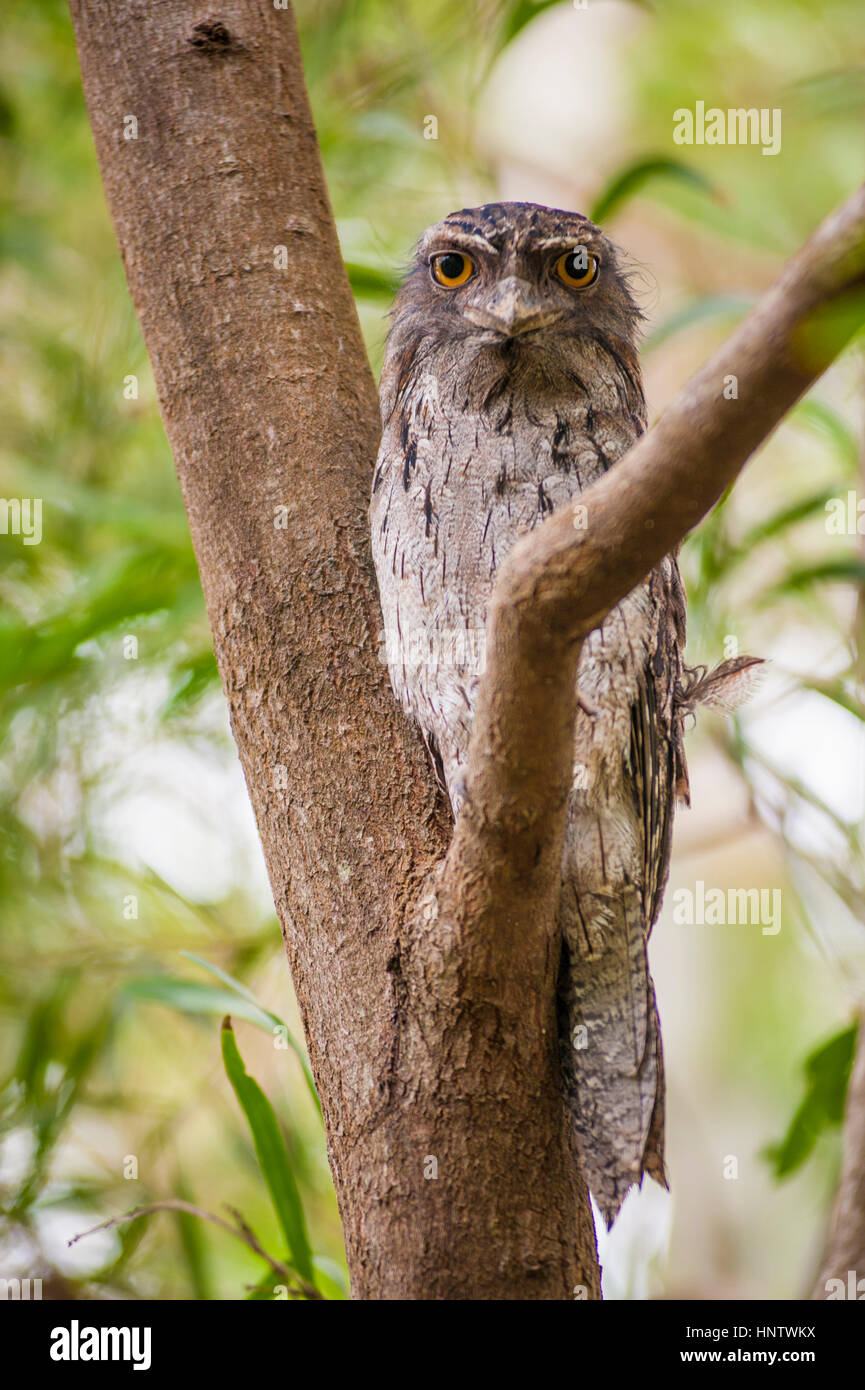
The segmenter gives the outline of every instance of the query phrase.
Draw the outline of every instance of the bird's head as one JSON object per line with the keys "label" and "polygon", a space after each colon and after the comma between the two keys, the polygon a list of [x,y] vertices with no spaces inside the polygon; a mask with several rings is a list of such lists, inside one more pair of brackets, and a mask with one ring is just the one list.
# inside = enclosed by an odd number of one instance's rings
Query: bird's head
{"label": "bird's head", "polygon": [[455,212],[427,230],[418,244],[412,268],[399,292],[394,308],[395,323],[407,318],[416,326],[424,325],[424,337],[475,338],[493,347],[517,342],[529,348],[555,337],[608,332],[631,342],[641,315],[628,286],[628,275],[612,242],[586,216],[528,203],[497,203]]}

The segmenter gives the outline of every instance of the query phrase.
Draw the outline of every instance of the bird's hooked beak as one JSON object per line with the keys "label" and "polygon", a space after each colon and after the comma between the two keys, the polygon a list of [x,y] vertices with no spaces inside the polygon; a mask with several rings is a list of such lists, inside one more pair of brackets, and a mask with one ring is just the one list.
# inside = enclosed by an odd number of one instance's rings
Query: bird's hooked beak
{"label": "bird's hooked beak", "polygon": [[509,338],[549,325],[559,317],[559,311],[544,303],[537,290],[527,282],[512,275],[499,282],[492,297],[481,304],[466,303],[462,310],[465,317],[478,327],[498,333]]}

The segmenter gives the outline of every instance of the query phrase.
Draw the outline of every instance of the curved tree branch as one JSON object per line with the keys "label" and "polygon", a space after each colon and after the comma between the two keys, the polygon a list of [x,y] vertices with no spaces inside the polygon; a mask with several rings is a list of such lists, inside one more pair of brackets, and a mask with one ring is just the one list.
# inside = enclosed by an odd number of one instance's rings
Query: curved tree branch
{"label": "curved tree branch", "polygon": [[[510,1026],[499,1056],[499,1082],[504,1091],[555,1072],[556,921],[566,808],[572,779],[577,665],[582,640],[608,612],[707,512],[781,418],[830,362],[865,316],[865,189],[858,190],[788,263],[778,280],[720,351],[680,392],[656,426],[578,500],[587,510],[587,526],[575,529],[573,509],[563,508],[514,547],[500,571],[487,617],[487,660],[472,730],[464,804],[445,863],[417,913],[414,936],[424,939],[425,954],[411,977],[414,989],[430,991],[429,958],[455,981],[442,1017],[441,1052],[453,1007],[479,1000]],[[423,1053],[405,1046],[404,1065],[420,1072]],[[723,386],[731,375],[738,381],[738,399],[726,399]]]}
{"label": "curved tree branch", "polygon": [[[593,1227],[584,1186],[574,1164],[557,1072],[554,996],[560,849],[573,726],[574,674],[581,637],[706,512],[753,449],[837,350],[805,327],[861,275],[862,196],[817,233],[809,292],[797,260],[749,321],[640,444],[591,491],[588,531],[576,534],[569,514],[556,515],[511,555],[492,602],[490,660],[472,742],[468,803],[446,857],[449,827],[419,740],[394,703],[376,646],[381,621],[369,553],[367,502],[379,431],[375,392],[339,251],[304,85],[293,16],[261,0],[223,0],[218,21],[191,0],[144,8],[129,0],[71,0],[83,78],[103,180],[182,486],[233,729],[260,832],[322,1105],[355,1298],[561,1299],[600,1293]],[[741,381],[739,403],[722,400],[719,379],[728,364]]]}
{"label": "curved tree branch", "polygon": [[[470,875],[513,909],[512,884],[502,885],[505,865],[515,866],[518,890],[525,898],[527,928],[532,919],[543,936],[535,901],[556,895],[566,803],[572,775],[576,668],[583,638],[703,518],[787,412],[832,361],[865,317],[865,186],[832,214],[786,265],[779,278],[714,357],[695,374],[667,408],[657,425],[578,500],[588,515],[578,528],[573,509],[563,508],[514,547],[499,574],[488,615],[487,663],[473,726],[467,777],[467,802],[447,858],[451,874]],[[507,966],[508,942],[500,942],[501,966]],[[736,396],[728,400],[724,387],[735,381]]]}

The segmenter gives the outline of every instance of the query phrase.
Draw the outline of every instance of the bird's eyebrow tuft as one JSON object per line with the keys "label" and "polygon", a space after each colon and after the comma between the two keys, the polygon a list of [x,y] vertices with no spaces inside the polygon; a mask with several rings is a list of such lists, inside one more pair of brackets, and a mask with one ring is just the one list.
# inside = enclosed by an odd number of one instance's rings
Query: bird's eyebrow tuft
{"label": "bird's eyebrow tuft", "polygon": [[597,239],[593,234],[591,229],[587,228],[583,234],[559,235],[546,238],[532,239],[528,249],[535,251],[552,251],[559,250],[565,252],[584,246],[588,249],[594,249],[594,244]]}
{"label": "bird's eyebrow tuft", "polygon": [[467,250],[476,250],[495,255],[499,255],[499,248],[478,233],[469,232],[446,224],[441,224],[422,238],[418,248],[420,255],[427,256],[433,248],[449,245],[459,246]]}

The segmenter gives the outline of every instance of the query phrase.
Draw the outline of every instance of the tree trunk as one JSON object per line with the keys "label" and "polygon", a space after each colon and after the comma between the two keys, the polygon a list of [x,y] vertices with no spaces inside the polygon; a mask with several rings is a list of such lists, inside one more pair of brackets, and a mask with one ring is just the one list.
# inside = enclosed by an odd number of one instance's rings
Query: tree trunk
{"label": "tree trunk", "polygon": [[190,0],[164,5],[72,3],[83,80],[104,184],[186,504],[231,721],[260,833],[324,1115],[354,1298],[569,1298],[580,1283],[599,1295],[592,1218],[571,1157],[556,1081],[552,998],[527,1015],[521,989],[503,1018],[491,997],[458,1014],[444,963],[429,961],[409,994],[406,906],[447,847],[451,818],[436,789],[421,740],[396,705],[379,652],[380,611],[369,549],[368,498],[379,433],[377,397],[337,241],[305,88],[293,15],[261,0],[225,0],[217,22]]}
{"label": "tree trunk", "polygon": [[233,729],[260,832],[324,1114],[354,1298],[562,1299],[600,1294],[592,1213],[572,1149],[558,1075],[554,988],[559,948],[556,927],[565,793],[573,760],[574,669],[585,633],[698,521],[764,436],[838,350],[843,334],[803,332],[816,310],[862,280],[865,198],[853,199],[813,240],[729,345],[742,399],[722,397],[723,352],[687,389],[663,422],[586,496],[591,526],[580,533],[559,513],[514,549],[500,576],[489,617],[488,664],[472,738],[467,805],[446,858],[451,825],[420,741],[395,704],[379,654],[380,615],[368,541],[368,495],[379,430],[376,397],[338,247],[306,95],[293,16],[264,0],[225,0],[217,20],[188,0],[156,7],[129,0],[72,1],[83,78],[104,184],[181,481]]}

